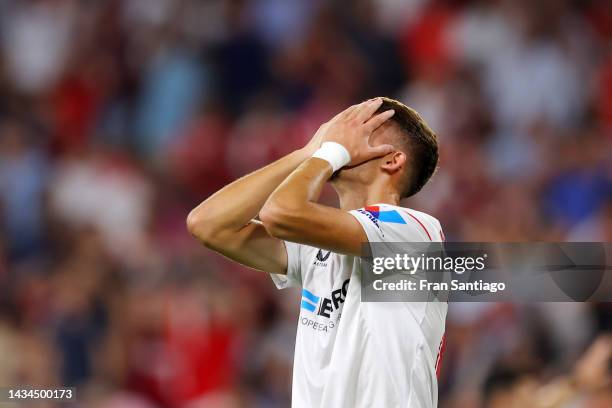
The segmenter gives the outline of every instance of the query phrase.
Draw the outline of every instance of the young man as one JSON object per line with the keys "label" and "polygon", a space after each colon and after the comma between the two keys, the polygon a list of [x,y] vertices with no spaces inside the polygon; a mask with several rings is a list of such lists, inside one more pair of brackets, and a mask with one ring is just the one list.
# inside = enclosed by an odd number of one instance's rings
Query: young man
{"label": "young man", "polygon": [[[439,222],[429,215],[397,206],[401,198],[416,194],[429,179],[437,166],[438,152],[436,136],[416,112],[397,101],[385,98],[376,98],[350,107],[321,126],[308,145],[265,167],[230,184],[203,202],[189,214],[187,222],[190,232],[206,246],[244,265],[270,273],[277,287],[299,286],[303,288],[296,343],[293,383],[292,407],[433,407],[437,405],[437,386],[436,371],[443,335],[447,307],[445,303],[375,303],[361,302],[360,261],[361,244],[367,242],[439,242],[443,236]],[[340,197],[340,209],[317,204],[322,188],[329,179]]]}

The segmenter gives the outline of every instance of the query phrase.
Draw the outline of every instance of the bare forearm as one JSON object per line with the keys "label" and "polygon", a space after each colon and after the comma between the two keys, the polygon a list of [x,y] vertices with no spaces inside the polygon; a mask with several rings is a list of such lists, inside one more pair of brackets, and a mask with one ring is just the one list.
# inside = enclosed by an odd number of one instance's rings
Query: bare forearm
{"label": "bare forearm", "polygon": [[275,211],[277,210],[290,213],[301,213],[308,212],[309,206],[317,202],[325,184],[332,174],[332,169],[328,163],[320,159],[312,158],[304,162],[281,183],[273,192],[268,199],[265,205],[267,211]]}
{"label": "bare forearm", "polygon": [[245,226],[251,219],[255,218],[265,202],[277,186],[309,156],[308,151],[298,150],[269,165],[235,181],[217,192],[200,204],[189,214],[188,221],[189,230],[199,238],[212,234],[220,230],[238,230]]}
{"label": "bare forearm", "polygon": [[340,253],[359,255],[361,250],[361,243],[367,240],[364,231],[358,222],[348,212],[322,205],[317,203],[324,185],[332,174],[332,169],[328,162],[313,158],[305,162],[283,181],[266,202],[260,214],[261,218],[268,233],[272,236],[281,239],[318,247]]}

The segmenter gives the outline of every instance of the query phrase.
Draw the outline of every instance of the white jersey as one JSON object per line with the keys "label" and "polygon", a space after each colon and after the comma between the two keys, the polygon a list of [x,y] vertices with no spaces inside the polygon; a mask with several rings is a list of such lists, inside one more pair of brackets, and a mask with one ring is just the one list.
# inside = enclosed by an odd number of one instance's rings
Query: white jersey
{"label": "white jersey", "polygon": [[[292,407],[297,408],[333,407],[338,408],[379,407],[428,408],[437,406],[437,380],[436,371],[444,333],[447,304],[442,302],[361,302],[361,258],[338,254],[305,245],[286,242],[288,261],[287,275],[270,274],[278,288],[293,286],[303,287],[297,331],[292,390]],[[350,212],[362,225],[370,242],[439,242],[443,240],[440,223],[433,217],[422,212],[380,203]]]}

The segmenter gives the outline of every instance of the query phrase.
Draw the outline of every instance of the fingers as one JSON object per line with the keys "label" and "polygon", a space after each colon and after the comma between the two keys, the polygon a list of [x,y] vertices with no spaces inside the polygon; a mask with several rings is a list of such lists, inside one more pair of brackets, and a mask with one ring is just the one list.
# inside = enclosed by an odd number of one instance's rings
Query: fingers
{"label": "fingers", "polygon": [[362,123],[366,122],[382,104],[383,102],[382,98],[378,97],[364,101],[358,104],[353,105],[341,112],[339,115],[347,119],[354,119]]}
{"label": "fingers", "polygon": [[373,98],[356,105],[355,104],[353,109],[348,116],[349,117],[356,120],[360,123],[363,123],[369,119],[377,109],[381,106],[382,102],[383,102],[381,98]]}
{"label": "fingers", "polygon": [[395,149],[393,145],[387,144],[384,144],[375,146],[369,148],[369,159],[380,157],[384,156],[395,151]]}
{"label": "fingers", "polygon": [[386,121],[394,115],[395,111],[393,110],[387,110],[373,117],[365,123],[371,131],[373,131],[383,124]]}
{"label": "fingers", "polygon": [[338,114],[336,117],[348,118],[353,116],[358,108],[362,105],[360,104],[356,104],[350,106],[346,109]]}

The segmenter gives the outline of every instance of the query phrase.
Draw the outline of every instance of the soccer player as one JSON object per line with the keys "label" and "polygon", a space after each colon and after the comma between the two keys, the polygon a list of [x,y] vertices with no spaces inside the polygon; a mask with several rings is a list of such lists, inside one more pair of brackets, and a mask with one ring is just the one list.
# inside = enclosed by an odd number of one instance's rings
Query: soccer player
{"label": "soccer player", "polygon": [[[292,394],[292,404],[294,408],[309,407],[433,407],[437,405],[437,383],[436,372],[443,336],[447,305],[441,302],[361,302],[361,244],[368,242],[440,242],[443,236],[439,222],[432,216],[398,206],[400,199],[417,193],[427,182],[437,166],[438,154],[437,138],[418,113],[397,101],[386,98],[376,98],[350,107],[322,125],[307,145],[271,164],[228,185],[203,202],[189,214],[187,221],[189,231],[206,246],[239,263],[269,273],[278,288],[297,286],[303,287],[296,341]],[[316,203],[326,181],[331,182],[339,196],[340,210]]]}

